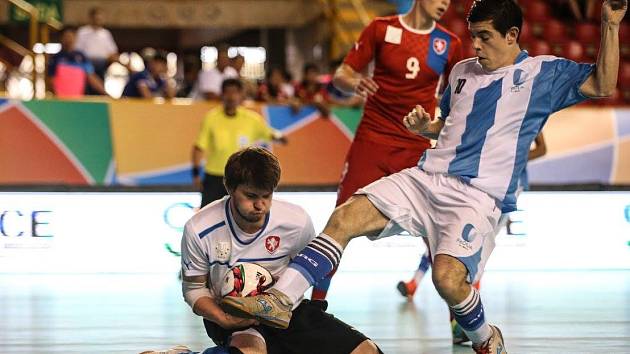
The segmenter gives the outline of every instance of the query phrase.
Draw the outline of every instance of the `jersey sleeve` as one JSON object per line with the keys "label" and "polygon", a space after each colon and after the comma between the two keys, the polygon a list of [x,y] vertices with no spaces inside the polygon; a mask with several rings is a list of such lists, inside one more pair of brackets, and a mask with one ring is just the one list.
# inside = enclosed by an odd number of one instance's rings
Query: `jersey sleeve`
{"label": "jersey sleeve", "polygon": [[267,125],[263,117],[256,113],[251,115],[255,122],[255,135],[256,137],[255,141],[262,141],[267,142],[271,141],[273,136],[273,132],[272,128]]}
{"label": "jersey sleeve", "polygon": [[106,30],[107,36],[106,34],[107,39],[104,44],[107,47],[108,51],[111,55],[118,53],[118,48],[113,36],[109,30]]}
{"label": "jersey sleeve", "polygon": [[210,143],[210,139],[212,138],[211,134],[211,125],[210,118],[211,117],[207,116],[203,119],[201,129],[196,139],[195,146],[204,151],[208,150]]}
{"label": "jersey sleeve", "polygon": [[555,62],[555,73],[551,91],[552,113],[576,104],[589,98],[580,92],[580,86],[583,84],[594,69],[594,64],[579,64],[573,61],[566,59],[557,59]]}
{"label": "jersey sleeve", "polygon": [[209,261],[207,256],[202,249],[200,239],[196,232],[194,232],[190,220],[185,226],[181,244],[181,255],[182,271],[185,276],[193,276],[206,275],[209,271]]}
{"label": "jersey sleeve", "polygon": [[376,43],[376,21],[372,21],[362,32],[359,38],[344,60],[344,64],[348,65],[357,72],[362,72],[374,58]]}
{"label": "jersey sleeve", "polygon": [[440,113],[439,118],[443,121],[445,121],[447,117],[450,113],[451,90],[451,87],[449,83],[444,91],[441,99],[439,107],[440,107]]}
{"label": "jersey sleeve", "polygon": [[451,42],[451,46],[447,63],[444,73],[445,79],[448,79],[453,68],[457,63],[464,59],[463,45],[461,40],[458,36],[454,36]]}
{"label": "jersey sleeve", "polygon": [[290,256],[293,258],[309,244],[316,236],[313,224],[310,216],[306,213],[305,223],[302,229],[300,234],[299,239],[296,243],[296,249],[294,249]]}

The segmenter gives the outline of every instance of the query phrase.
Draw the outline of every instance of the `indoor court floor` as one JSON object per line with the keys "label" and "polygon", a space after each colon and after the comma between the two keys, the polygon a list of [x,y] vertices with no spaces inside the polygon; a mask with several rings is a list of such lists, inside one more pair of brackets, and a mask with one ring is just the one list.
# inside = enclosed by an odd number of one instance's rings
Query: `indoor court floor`
{"label": "indoor court floor", "polygon": [[[190,312],[181,297],[179,280],[175,274],[96,274],[34,275],[0,274],[0,354],[47,353],[132,353],[184,344],[198,351],[210,345],[200,320]],[[502,329],[509,353],[630,353],[630,271],[538,272],[488,271],[483,279],[482,292],[487,318]],[[471,347],[451,346],[447,309],[427,278],[422,284],[413,302],[406,301],[394,290],[397,281],[410,275],[393,272],[341,272],[334,279],[331,291],[329,311],[362,331],[376,341],[385,353],[404,354],[419,354],[472,353]]]}

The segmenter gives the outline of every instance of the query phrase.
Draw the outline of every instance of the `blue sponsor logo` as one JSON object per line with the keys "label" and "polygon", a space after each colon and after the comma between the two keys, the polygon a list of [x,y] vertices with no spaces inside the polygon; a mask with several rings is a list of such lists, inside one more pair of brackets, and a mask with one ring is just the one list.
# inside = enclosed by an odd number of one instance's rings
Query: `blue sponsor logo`
{"label": "blue sponsor logo", "polygon": [[474,232],[472,236],[471,237],[471,233],[474,229],[474,226],[471,224],[466,224],[463,229],[462,234],[462,239],[468,242],[472,242],[474,239],[475,235]]}
{"label": "blue sponsor logo", "polygon": [[28,211],[22,210],[0,210],[0,237],[30,237],[49,238],[53,237],[51,225],[52,210],[32,210]]}
{"label": "blue sponsor logo", "polygon": [[625,208],[625,213],[624,211],[626,221],[629,223],[630,223],[630,205],[627,205]]}
{"label": "blue sponsor logo", "polygon": [[169,237],[164,244],[165,249],[171,254],[177,256],[181,255],[180,247],[181,233],[183,232],[185,224],[193,215],[195,210],[195,207],[189,203],[181,202],[173,204],[166,208],[163,214],[163,220],[166,225],[175,231],[173,239]]}
{"label": "blue sponsor logo", "polygon": [[184,228],[186,222],[194,213],[194,207],[189,203],[182,202],[173,204],[165,209],[163,216],[164,222],[170,227],[178,232],[182,232]]}

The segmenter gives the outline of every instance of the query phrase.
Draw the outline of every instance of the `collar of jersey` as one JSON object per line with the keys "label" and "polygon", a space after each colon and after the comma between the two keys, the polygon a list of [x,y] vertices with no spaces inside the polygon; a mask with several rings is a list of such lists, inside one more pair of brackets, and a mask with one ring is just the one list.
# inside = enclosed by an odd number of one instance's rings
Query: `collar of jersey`
{"label": "collar of jersey", "polygon": [[[483,72],[488,73],[496,73],[506,71],[521,63],[528,58],[529,58],[528,52],[525,50],[521,50],[521,51],[516,58],[514,64],[508,66],[502,67],[492,71],[486,71],[486,70],[482,68]],[[482,65],[477,62],[477,63],[481,68],[481,66]]]}
{"label": "collar of jersey", "polygon": [[421,30],[415,29],[406,24],[403,19],[403,15],[399,15],[398,18],[399,22],[403,28],[413,33],[418,34],[424,35],[429,34],[434,30],[436,26],[436,22],[434,20],[432,25],[429,29],[425,30]]}
{"label": "collar of jersey", "polygon": [[225,205],[225,209],[226,219],[231,232],[237,242],[243,245],[248,245],[252,243],[258,239],[263,233],[265,231],[270,219],[270,212],[266,214],[264,223],[261,229],[251,240],[247,242],[239,239],[238,235],[234,227],[234,223],[232,219],[230,207],[229,208],[231,198],[227,198]]}

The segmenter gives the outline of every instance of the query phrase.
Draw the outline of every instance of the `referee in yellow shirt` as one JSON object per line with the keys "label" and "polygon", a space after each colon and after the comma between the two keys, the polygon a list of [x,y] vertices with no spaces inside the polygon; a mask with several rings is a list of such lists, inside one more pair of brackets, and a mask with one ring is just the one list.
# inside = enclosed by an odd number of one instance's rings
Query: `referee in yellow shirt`
{"label": "referee in yellow shirt", "polygon": [[[252,145],[269,143],[273,141],[286,144],[286,138],[280,133],[275,131],[267,125],[263,118],[258,113],[240,106],[243,99],[243,85],[239,79],[225,79],[222,84],[222,106],[209,111],[203,121],[201,129],[192,151],[192,174],[195,187],[201,189],[202,193],[201,207],[221,198],[227,194],[223,181],[224,169],[229,157],[234,153],[241,149]],[[199,166],[205,154],[206,159],[205,172],[202,185]]]}

